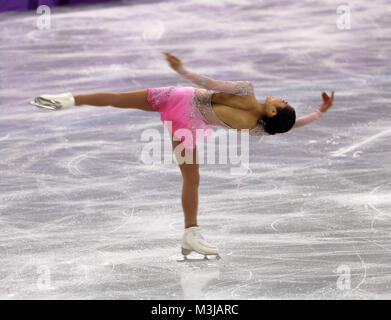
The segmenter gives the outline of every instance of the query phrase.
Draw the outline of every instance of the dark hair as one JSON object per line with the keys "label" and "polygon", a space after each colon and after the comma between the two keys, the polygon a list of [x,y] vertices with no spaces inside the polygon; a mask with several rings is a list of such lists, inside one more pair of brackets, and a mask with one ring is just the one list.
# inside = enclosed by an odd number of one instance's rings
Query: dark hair
{"label": "dark hair", "polygon": [[284,108],[280,107],[276,107],[277,113],[275,116],[271,117],[264,116],[262,120],[265,124],[264,130],[268,133],[272,135],[279,133],[284,133],[289,131],[295,123],[296,119],[295,109],[288,105]]}

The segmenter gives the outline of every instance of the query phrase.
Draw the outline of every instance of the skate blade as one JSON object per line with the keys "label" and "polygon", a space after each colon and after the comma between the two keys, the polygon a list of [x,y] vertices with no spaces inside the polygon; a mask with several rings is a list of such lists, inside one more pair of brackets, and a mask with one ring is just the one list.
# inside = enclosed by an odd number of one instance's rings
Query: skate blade
{"label": "skate blade", "polygon": [[[220,255],[208,255],[210,256],[205,256],[202,258],[189,258],[186,256],[184,256],[184,258],[180,260],[177,260],[177,262],[199,262],[212,261],[216,261],[223,260]],[[211,257],[213,258],[208,258]]]}
{"label": "skate blade", "polygon": [[58,108],[56,106],[52,105],[46,105],[38,103],[34,101],[33,101],[28,102],[32,105],[33,105],[40,108],[48,109],[53,110],[57,110]]}
{"label": "skate blade", "polygon": [[40,108],[43,108],[53,110],[57,110],[62,108],[58,105],[57,105],[55,101],[47,99],[41,97],[37,97],[29,103]]}

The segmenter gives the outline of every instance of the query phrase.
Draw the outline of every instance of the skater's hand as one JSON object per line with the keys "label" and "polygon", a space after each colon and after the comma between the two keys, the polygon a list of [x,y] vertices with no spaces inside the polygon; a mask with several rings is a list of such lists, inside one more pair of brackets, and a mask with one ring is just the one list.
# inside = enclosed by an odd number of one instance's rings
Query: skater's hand
{"label": "skater's hand", "polygon": [[170,65],[172,69],[176,70],[176,71],[182,67],[183,66],[181,60],[178,58],[174,56],[167,52],[164,52],[162,53],[166,55],[166,59]]}
{"label": "skater's hand", "polygon": [[332,106],[334,98],[334,91],[332,91],[331,96],[331,97],[328,96],[326,92],[322,92],[322,94],[323,102],[319,109],[320,111],[325,112]]}

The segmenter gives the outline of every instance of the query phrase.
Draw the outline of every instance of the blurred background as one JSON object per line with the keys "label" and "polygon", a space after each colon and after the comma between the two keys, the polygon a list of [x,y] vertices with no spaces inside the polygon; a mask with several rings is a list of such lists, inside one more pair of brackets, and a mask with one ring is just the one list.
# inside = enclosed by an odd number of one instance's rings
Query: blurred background
{"label": "blurred background", "polygon": [[100,3],[104,2],[117,1],[115,0],[11,0],[0,0],[0,12],[9,11],[19,11],[34,10],[38,8],[39,6],[44,5],[50,6],[50,7],[62,5],[70,5],[82,3],[86,4],[91,3]]}

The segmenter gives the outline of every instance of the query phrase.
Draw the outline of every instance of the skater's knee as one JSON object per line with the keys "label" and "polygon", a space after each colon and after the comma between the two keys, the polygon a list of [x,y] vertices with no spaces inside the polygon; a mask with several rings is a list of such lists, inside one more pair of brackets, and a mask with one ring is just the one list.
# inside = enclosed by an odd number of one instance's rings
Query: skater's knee
{"label": "skater's knee", "polygon": [[111,105],[115,107],[121,107],[123,103],[123,99],[122,98],[121,93],[111,92],[107,94],[109,94],[109,98],[111,102]]}
{"label": "skater's knee", "polygon": [[200,176],[198,172],[188,172],[183,174],[183,182],[188,185],[195,186],[199,186],[200,182]]}

